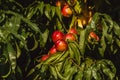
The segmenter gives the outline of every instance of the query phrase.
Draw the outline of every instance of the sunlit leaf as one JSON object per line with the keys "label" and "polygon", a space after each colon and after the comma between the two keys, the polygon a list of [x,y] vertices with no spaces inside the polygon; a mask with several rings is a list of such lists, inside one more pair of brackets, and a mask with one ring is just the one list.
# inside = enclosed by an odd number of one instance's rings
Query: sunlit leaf
{"label": "sunlit leaf", "polygon": [[8,54],[5,53],[8,51],[4,51],[4,55],[1,55],[0,56],[0,76],[2,76],[2,78],[5,78],[9,76],[11,72],[11,69],[8,61],[7,56],[4,56]]}
{"label": "sunlit leaf", "polygon": [[83,71],[79,70],[78,70],[77,74],[75,76],[75,80],[80,80],[78,79],[82,80],[83,78]]}
{"label": "sunlit leaf", "polygon": [[33,74],[38,70],[41,68],[42,64],[42,62],[38,64],[33,68],[31,68],[31,69],[26,76],[27,77]]}
{"label": "sunlit leaf", "polygon": [[73,75],[77,72],[77,67],[76,66],[72,66],[70,69],[66,78],[66,80],[72,80],[73,79]]}
{"label": "sunlit leaf", "polygon": [[58,79],[55,67],[54,67],[50,65],[49,67],[50,69],[50,73],[56,78],[54,79]]}
{"label": "sunlit leaf", "polygon": [[51,14],[50,12],[52,19],[54,17],[55,13],[55,7],[51,6]]}
{"label": "sunlit leaf", "polygon": [[40,43],[42,46],[43,47],[44,47],[47,41],[49,33],[49,30],[47,28],[43,34],[42,32],[42,41],[40,41]]}
{"label": "sunlit leaf", "polygon": [[80,33],[80,37],[79,41],[80,39],[79,43],[79,47],[82,55],[84,55],[85,51],[85,48],[86,44],[85,46],[86,36],[86,30],[81,30]]}
{"label": "sunlit leaf", "polygon": [[102,80],[101,74],[97,71],[99,71],[99,67],[98,69],[97,66],[93,66],[92,69],[92,75],[95,80]]}
{"label": "sunlit leaf", "polygon": [[34,14],[36,11],[36,9],[32,8],[30,8],[28,15],[27,13],[27,18],[30,19],[31,19]]}
{"label": "sunlit leaf", "polygon": [[46,4],[45,7],[45,14],[48,19],[51,20],[51,14],[50,16],[51,10],[51,6],[48,4]]}
{"label": "sunlit leaf", "polygon": [[61,22],[62,20],[62,15],[59,7],[56,7],[55,10],[56,14],[58,17]]}
{"label": "sunlit leaf", "polygon": [[17,43],[18,42],[15,42],[16,46],[16,48],[17,58],[19,58],[21,54],[21,50]]}
{"label": "sunlit leaf", "polygon": [[37,32],[40,32],[40,30],[36,24],[31,22],[31,21],[25,18],[24,19],[21,15],[21,19],[26,23],[27,23],[30,28]]}
{"label": "sunlit leaf", "polygon": [[106,45],[104,36],[102,36],[101,41],[101,42],[99,49],[98,47],[99,51],[100,54],[103,58],[105,50],[106,49]]}
{"label": "sunlit leaf", "polygon": [[107,60],[107,62],[102,64],[101,65],[102,69],[105,74],[106,76],[107,74],[108,79],[113,80],[115,76],[116,70],[112,62]]}
{"label": "sunlit leaf", "polygon": [[81,5],[77,0],[76,6],[75,4],[74,9],[77,14],[80,14],[82,10]]}
{"label": "sunlit leaf", "polygon": [[[96,24],[99,20],[100,17],[98,16],[101,14],[96,12],[93,16],[91,21],[89,25],[92,29],[96,29]],[[89,27],[88,26],[88,28],[89,28]]]}
{"label": "sunlit leaf", "polygon": [[93,69],[89,68],[88,69],[84,71],[84,75],[85,75],[83,79],[87,80],[85,79],[90,80],[92,79],[92,70]]}
{"label": "sunlit leaf", "polygon": [[1,11],[7,14],[10,14],[18,16],[21,20],[28,24],[28,28],[29,27],[33,30],[37,32],[40,32],[40,30],[37,25],[29,20],[30,19],[25,18],[21,15],[17,13],[10,11]]}
{"label": "sunlit leaf", "polygon": [[119,47],[120,49],[120,39],[115,39],[115,41]]}
{"label": "sunlit leaf", "polygon": [[16,61],[16,53],[12,45],[13,44],[8,43],[7,45],[7,49],[9,57],[11,67],[13,72],[15,73],[15,69],[17,64]]}
{"label": "sunlit leaf", "polygon": [[44,10],[43,12],[44,8],[44,5],[45,7],[44,2],[40,2],[38,6],[38,8],[40,12],[41,15],[43,15]]}
{"label": "sunlit leaf", "polygon": [[78,18],[76,16],[72,16],[72,20],[69,26],[70,28],[74,26],[75,22],[75,20]]}
{"label": "sunlit leaf", "polygon": [[1,14],[0,17],[0,24],[5,18],[5,14],[0,13]]}
{"label": "sunlit leaf", "polygon": [[114,27],[113,29],[115,34],[120,38],[120,27],[115,21],[114,24],[113,28]]}
{"label": "sunlit leaf", "polygon": [[70,50],[69,48],[70,51],[69,54],[70,52],[70,57],[74,59],[79,66],[81,62],[81,53],[79,48],[79,44],[78,46],[76,42],[76,45],[75,42],[73,42],[69,43]]}

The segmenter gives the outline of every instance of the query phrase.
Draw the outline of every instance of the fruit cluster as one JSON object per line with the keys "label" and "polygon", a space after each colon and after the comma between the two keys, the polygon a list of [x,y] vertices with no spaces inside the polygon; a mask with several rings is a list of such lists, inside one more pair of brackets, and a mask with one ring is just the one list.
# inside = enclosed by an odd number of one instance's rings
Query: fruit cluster
{"label": "fruit cluster", "polygon": [[[41,58],[42,61],[44,61],[52,55],[58,52],[62,52],[67,50],[69,46],[68,45],[67,41],[69,40],[74,41],[76,40],[76,36],[74,35],[77,35],[77,30],[75,28],[71,28],[68,32],[69,33],[65,34],[62,32],[58,30],[54,31],[52,34],[52,40],[54,44],[50,49],[48,52],[48,54],[43,55]],[[97,34],[93,31],[91,31],[88,36],[88,42],[92,43],[97,41],[98,43],[99,39],[99,38]]]}
{"label": "fruit cluster", "polygon": [[76,39],[75,34],[76,36],[77,32],[75,28],[71,28],[68,32],[69,33],[64,34],[64,33],[58,30],[54,31],[52,34],[52,40],[54,43],[54,44],[50,49],[48,52],[48,54],[43,55],[41,58],[42,61],[44,61],[52,55],[56,53],[57,52],[62,52],[67,50],[68,49],[68,45],[67,40],[70,40],[75,41]]}

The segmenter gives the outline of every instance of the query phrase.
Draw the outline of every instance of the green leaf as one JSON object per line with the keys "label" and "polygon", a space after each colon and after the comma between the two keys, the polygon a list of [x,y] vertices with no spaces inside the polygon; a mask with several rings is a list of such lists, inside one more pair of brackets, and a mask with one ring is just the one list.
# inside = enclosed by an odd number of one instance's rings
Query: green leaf
{"label": "green leaf", "polygon": [[72,18],[71,22],[69,26],[69,28],[73,27],[75,23],[75,21],[77,18],[77,17],[73,15]]}
{"label": "green leaf", "polygon": [[[72,42],[68,44],[70,45],[72,51],[70,53],[72,57],[75,57],[73,58],[77,63],[79,66],[81,62],[81,55],[80,50],[77,43],[76,42]],[[75,45],[75,43],[76,43],[76,44]]]}
{"label": "green leaf", "polygon": [[95,80],[102,80],[102,79],[101,75],[99,71],[100,67],[99,69],[95,64],[93,67],[92,65],[92,75]]}
{"label": "green leaf", "polygon": [[56,7],[55,10],[56,14],[58,17],[61,22],[62,20],[62,16],[61,12],[60,7]]}
{"label": "green leaf", "polygon": [[116,73],[116,68],[112,61],[110,60],[105,60],[105,63],[108,68],[110,68],[111,72],[114,74],[114,78]]}
{"label": "green leaf", "polygon": [[62,80],[66,80],[66,79],[58,70],[56,66],[55,67],[58,77]]}
{"label": "green leaf", "polygon": [[73,66],[69,69],[68,74],[66,78],[66,80],[73,80],[73,77],[74,75],[77,71],[77,67],[75,66]]}
{"label": "green leaf", "polygon": [[[27,13],[27,9],[25,13],[26,13],[28,19],[31,19],[31,17],[33,16],[33,8],[29,8],[29,9]],[[28,13],[28,14],[27,14]]]}
{"label": "green leaf", "polygon": [[40,44],[43,48],[44,47],[48,39],[49,34],[49,30],[47,29],[46,28],[45,32],[40,35]]}
{"label": "green leaf", "polygon": [[67,57],[66,53],[67,55],[66,51],[62,51],[64,52],[58,52],[56,53],[60,55],[55,59],[55,60],[50,63],[55,64],[59,62],[60,62],[66,58],[64,57]]}
{"label": "green leaf", "polygon": [[35,39],[35,35],[33,35],[34,42],[34,46],[29,50],[32,51],[33,51],[37,48],[39,43],[38,42],[36,38]]}
{"label": "green leaf", "polygon": [[5,16],[5,14],[1,13],[0,14],[1,14],[0,17],[0,24],[3,20],[4,22]]}
{"label": "green leaf", "polygon": [[45,73],[48,69],[49,65],[48,64],[44,64],[40,67],[42,68],[40,69],[42,73]]}
{"label": "green leaf", "polygon": [[8,43],[7,45],[7,49],[9,57],[10,63],[12,69],[12,73],[13,71],[15,74],[15,69],[17,64],[16,61],[16,53],[12,45],[13,44]]}
{"label": "green leaf", "polygon": [[105,0],[106,3],[110,5],[111,5],[110,1],[109,0]]}
{"label": "green leaf", "polygon": [[115,34],[120,38],[120,27],[116,22],[112,23],[115,24],[113,26],[114,28],[113,29]]}
{"label": "green leaf", "polygon": [[111,71],[111,69],[104,64],[100,64],[102,65],[102,69],[105,74],[105,76],[106,74],[109,80],[113,80],[115,76],[115,73]]}
{"label": "green leaf", "polygon": [[22,71],[18,65],[16,68],[16,76],[18,80],[21,80],[23,78],[23,74]]}
{"label": "green leaf", "polygon": [[31,58],[30,54],[27,54],[26,58],[25,71],[27,71],[29,67],[31,62]]}
{"label": "green leaf", "polygon": [[83,79],[87,80],[91,80],[92,78],[92,71],[91,67],[89,68],[88,69],[84,71],[84,78]]}
{"label": "green leaf", "polygon": [[64,74],[63,74],[65,77],[69,75],[69,73],[68,73],[72,65],[72,63],[68,58],[64,61],[66,62],[64,63],[62,71],[64,71]]}
{"label": "green leaf", "polygon": [[55,8],[57,7],[51,6],[51,17],[53,18],[55,14]]}
{"label": "green leaf", "polygon": [[100,41],[101,43],[98,49],[101,56],[104,57],[105,52],[104,54],[106,47],[106,45],[104,36],[103,35]]}
{"label": "green leaf", "polygon": [[65,61],[65,60],[62,61],[55,64],[55,65],[58,69],[59,72],[62,72],[63,65]]}
{"label": "green leaf", "polygon": [[38,80],[39,76],[39,74],[36,74],[36,75],[33,80]]}
{"label": "green leaf", "polygon": [[50,4],[46,4],[45,7],[45,14],[48,19],[51,20],[51,14],[50,16],[51,12],[51,8]]}
{"label": "green leaf", "polygon": [[82,65],[80,65],[78,70],[75,76],[75,80],[82,80],[84,76],[84,74],[85,66],[86,66],[84,62],[82,63],[80,64]]}
{"label": "green leaf", "polygon": [[102,24],[103,28],[102,31],[103,29],[102,33],[106,38],[107,36],[107,32],[109,27],[107,25],[104,19],[102,19]]}
{"label": "green leaf", "polygon": [[74,49],[73,51],[72,46],[70,42],[68,45],[70,56],[70,58],[74,58],[74,53],[75,55]]}
{"label": "green leaf", "polygon": [[43,64],[51,64],[51,62],[55,61],[58,57],[59,59],[59,55],[61,58],[61,53],[57,53],[53,55],[46,60]]}
{"label": "green leaf", "polygon": [[[110,80],[114,80],[114,79],[116,76],[116,69],[113,63],[109,60],[105,59],[100,59],[102,60],[97,61],[96,66],[98,67],[95,69],[99,69],[98,70],[103,72],[101,73],[100,71],[101,75],[106,76],[107,79]],[[100,76],[103,78],[106,78],[104,77]]]}
{"label": "green leaf", "polygon": [[15,42],[16,48],[17,58],[19,58],[21,54],[21,50],[17,42]]}
{"label": "green leaf", "polygon": [[38,32],[40,32],[40,30],[38,26],[34,23],[32,23],[29,19],[25,18],[21,15],[20,14],[7,10],[9,11],[3,11],[5,10],[1,11],[7,14],[11,14],[17,16],[23,21],[29,25],[28,27],[29,27],[37,33]]}
{"label": "green leaf", "polygon": [[27,50],[28,50],[26,40],[22,35],[14,33],[15,34],[13,34],[15,38],[19,39],[21,42],[23,47]]}
{"label": "green leaf", "polygon": [[10,22],[8,19],[6,22],[3,26],[4,26],[4,31],[8,32],[8,34],[12,33],[13,34],[17,34],[18,30],[20,26],[20,21],[21,21],[18,15],[14,16],[13,15],[10,19]]}
{"label": "green leaf", "polygon": [[40,30],[38,26],[34,23],[33,23],[29,20],[25,18],[24,19],[21,15],[21,18],[24,22],[28,24],[28,28],[29,27],[37,33],[38,32],[40,32]]}
{"label": "green leaf", "polygon": [[[104,19],[102,19],[102,23],[103,29],[102,28],[103,32],[102,30],[102,36],[100,42],[101,43],[99,47],[99,52],[103,58],[104,54],[104,51],[105,53],[107,42],[106,44],[106,39],[109,40],[107,39],[112,39],[112,38],[111,34],[109,37],[107,32],[108,30],[108,26],[106,24]],[[111,42],[111,41],[110,40],[110,42]]]}
{"label": "green leaf", "polygon": [[63,29],[62,24],[57,17],[56,21],[56,25],[54,25],[54,30],[58,30],[56,29],[61,30]]}
{"label": "green leaf", "polygon": [[38,8],[40,12],[41,15],[43,15],[44,9],[44,4],[45,6],[44,2],[40,2],[38,6]]}
{"label": "green leaf", "polygon": [[2,78],[6,78],[10,75],[11,71],[11,70],[8,60],[7,55],[6,57],[7,51],[2,51],[4,52],[3,55],[0,55],[0,75]]}
{"label": "green leaf", "polygon": [[117,39],[116,37],[115,41],[116,43],[119,47],[120,49],[120,39]]}
{"label": "green leaf", "polygon": [[104,13],[105,14],[100,14],[104,17],[102,18],[106,21],[105,22],[109,23],[106,25],[110,25],[108,26],[110,30],[113,28],[113,21],[111,17],[111,16],[108,15]]}
{"label": "green leaf", "polygon": [[[3,78],[7,78],[12,72],[11,68],[9,68],[5,66],[4,67],[4,68],[8,68],[9,69],[8,73],[4,75],[2,73],[1,77]],[[2,69],[0,69],[3,71],[4,70],[5,73],[6,69]]]}
{"label": "green leaf", "polygon": [[35,13],[36,13],[37,9],[36,7],[32,7],[28,8],[29,12],[28,10],[27,18],[30,19],[32,18]]}
{"label": "green leaf", "polygon": [[54,76],[56,80],[58,79],[55,67],[51,65],[49,66],[50,72],[50,73]]}
{"label": "green leaf", "polygon": [[[93,16],[91,21],[89,25],[92,29],[96,29],[96,23],[99,21],[100,17],[99,18],[100,13],[96,12]],[[88,26],[88,28],[89,28],[89,27]]]}
{"label": "green leaf", "polygon": [[75,12],[78,14],[80,14],[82,10],[80,3],[77,1],[76,5],[74,7]]}
{"label": "green leaf", "polygon": [[27,77],[33,74],[35,74],[33,73],[40,69],[43,63],[44,62],[42,62],[38,64],[33,68],[31,68],[31,69],[26,76]]}
{"label": "green leaf", "polygon": [[69,52],[67,51],[60,53],[62,55],[55,60],[57,62],[65,61],[64,60],[69,56]]}
{"label": "green leaf", "polygon": [[82,55],[84,55],[85,51],[86,44],[85,46],[86,38],[86,30],[81,30],[80,33],[80,37],[79,41],[80,39],[79,43],[79,47]]}
{"label": "green leaf", "polygon": [[75,79],[73,80],[82,80],[83,78],[83,71],[79,70],[75,76]]}

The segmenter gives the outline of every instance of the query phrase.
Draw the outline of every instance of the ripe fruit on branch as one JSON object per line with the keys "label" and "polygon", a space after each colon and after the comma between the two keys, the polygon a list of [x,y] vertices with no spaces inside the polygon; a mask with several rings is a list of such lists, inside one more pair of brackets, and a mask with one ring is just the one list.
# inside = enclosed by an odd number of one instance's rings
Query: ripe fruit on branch
{"label": "ripe fruit on branch", "polygon": [[75,28],[71,28],[68,33],[77,34],[77,30]]}
{"label": "ripe fruit on branch", "polygon": [[90,32],[89,37],[90,40],[93,39],[96,41],[99,41],[99,39],[98,35],[94,32],[92,32],[94,31]]}
{"label": "ripe fruit on branch", "polygon": [[57,0],[55,3],[56,6],[59,7],[60,7],[67,4],[65,0]]}
{"label": "ripe fruit on branch", "polygon": [[67,33],[65,37],[66,40],[70,40],[75,41],[76,39],[74,35],[74,34],[71,33]]}
{"label": "ripe fruit on branch", "polygon": [[51,49],[50,47],[49,54],[50,55],[52,55],[56,53],[57,51],[55,47],[55,44]]}
{"label": "ripe fruit on branch", "polygon": [[60,40],[62,39],[63,41],[65,37],[64,33],[63,33],[60,31],[57,30],[53,32],[52,37],[53,42],[57,42],[55,41]]}
{"label": "ripe fruit on branch", "polygon": [[42,61],[44,61],[48,59],[49,57],[49,55],[47,53],[45,56],[44,54],[41,58]]}
{"label": "ripe fruit on branch", "polygon": [[66,50],[68,46],[66,41],[63,40],[59,40],[55,42],[55,46],[57,51],[65,51]]}
{"label": "ripe fruit on branch", "polygon": [[65,4],[67,5],[64,5],[61,11],[63,16],[66,17],[70,17],[72,15],[72,11],[69,6],[70,5]]}
{"label": "ripe fruit on branch", "polygon": [[61,6],[61,2],[59,0],[58,1],[57,0],[55,4],[58,8],[59,7]]}

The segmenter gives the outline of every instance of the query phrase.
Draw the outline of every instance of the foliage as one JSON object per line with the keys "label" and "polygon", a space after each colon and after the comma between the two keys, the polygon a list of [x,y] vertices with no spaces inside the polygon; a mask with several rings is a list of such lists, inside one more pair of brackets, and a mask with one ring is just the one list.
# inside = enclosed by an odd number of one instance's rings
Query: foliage
{"label": "foliage", "polygon": [[[14,0],[5,0],[7,1],[0,0],[0,79],[3,80],[44,80],[42,79],[49,80],[118,80],[120,75],[118,69],[120,68],[114,63],[116,62],[114,58],[120,53],[120,27],[117,22],[113,20],[111,16],[105,13],[102,13],[99,11],[100,7],[95,1],[83,0],[66,0],[71,9],[73,13],[71,17],[67,17],[62,16],[61,11],[62,6],[55,6],[55,0],[45,1],[36,0],[31,3],[26,7],[18,2]],[[77,34],[75,34],[76,40],[75,41],[67,40],[68,48],[66,51],[58,52],[52,55],[45,61],[41,61],[41,56],[47,53],[48,55],[50,49],[54,44],[51,38],[52,32],[56,30],[59,30],[66,34],[73,26],[77,30]],[[98,41],[90,37],[89,33],[92,31],[95,32],[99,39]],[[100,6],[104,2],[110,4],[109,0],[102,0]],[[92,11],[92,15],[88,14]],[[89,4],[94,2],[94,5]],[[97,5],[94,9],[93,6],[95,5]],[[89,10],[88,6],[92,7]]]}

